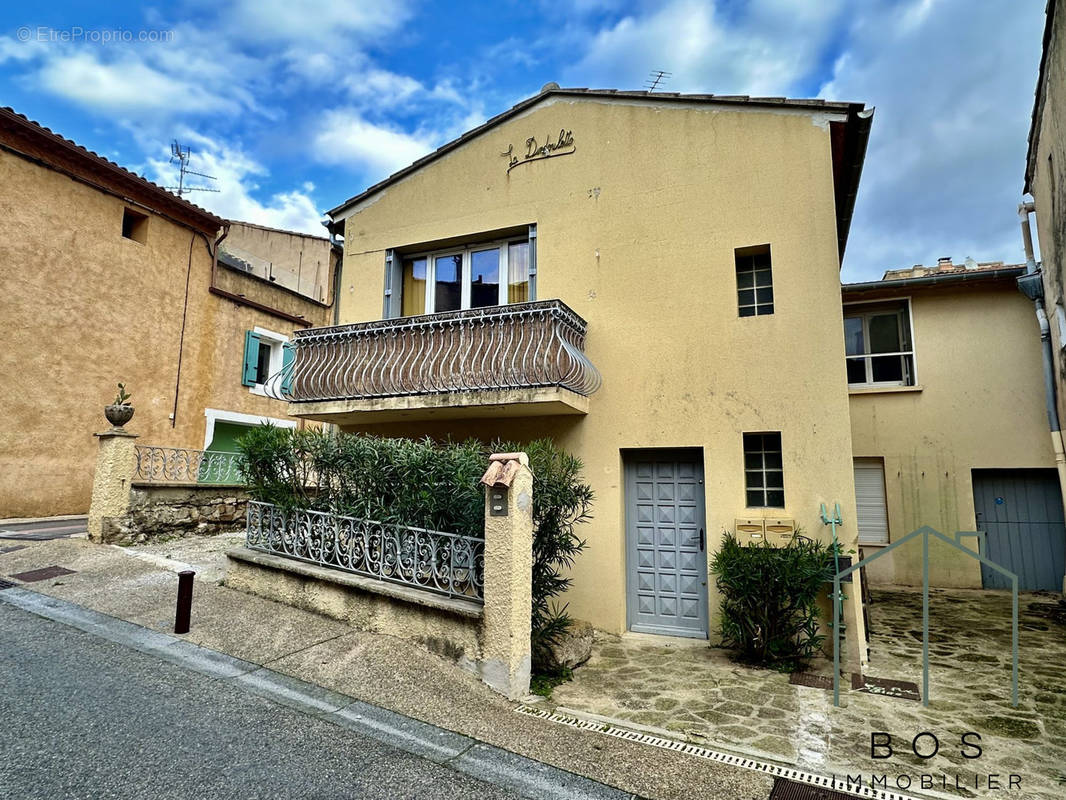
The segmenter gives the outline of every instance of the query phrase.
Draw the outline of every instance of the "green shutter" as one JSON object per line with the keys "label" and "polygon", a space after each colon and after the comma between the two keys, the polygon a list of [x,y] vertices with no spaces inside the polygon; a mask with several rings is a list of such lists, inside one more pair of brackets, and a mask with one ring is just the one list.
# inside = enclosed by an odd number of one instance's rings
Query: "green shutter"
{"label": "green shutter", "polygon": [[289,342],[284,342],[282,348],[283,357],[282,362],[282,377],[281,391],[283,395],[288,396],[292,395],[292,388],[294,373],[295,348],[293,343]]}
{"label": "green shutter", "polygon": [[260,336],[252,331],[247,331],[245,340],[243,364],[242,379],[242,385],[249,386],[255,386],[256,384]]}

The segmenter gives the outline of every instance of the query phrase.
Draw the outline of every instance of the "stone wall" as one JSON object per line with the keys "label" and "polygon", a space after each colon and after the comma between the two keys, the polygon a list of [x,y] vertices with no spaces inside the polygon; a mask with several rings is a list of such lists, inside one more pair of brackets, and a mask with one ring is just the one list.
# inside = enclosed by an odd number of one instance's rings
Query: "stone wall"
{"label": "stone wall", "polygon": [[142,543],[150,540],[192,535],[210,535],[243,528],[248,495],[242,487],[230,485],[175,485],[134,483],[129,490],[129,507],[125,514],[103,518],[101,526],[101,541],[123,545]]}

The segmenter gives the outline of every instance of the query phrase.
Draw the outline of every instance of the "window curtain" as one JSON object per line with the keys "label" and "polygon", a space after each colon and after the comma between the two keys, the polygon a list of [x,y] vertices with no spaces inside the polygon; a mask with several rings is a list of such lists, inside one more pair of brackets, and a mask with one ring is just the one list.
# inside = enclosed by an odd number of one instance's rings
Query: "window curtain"
{"label": "window curtain", "polygon": [[527,242],[511,243],[508,252],[508,289],[507,300],[508,304],[528,302],[530,298],[529,285],[529,246]]}

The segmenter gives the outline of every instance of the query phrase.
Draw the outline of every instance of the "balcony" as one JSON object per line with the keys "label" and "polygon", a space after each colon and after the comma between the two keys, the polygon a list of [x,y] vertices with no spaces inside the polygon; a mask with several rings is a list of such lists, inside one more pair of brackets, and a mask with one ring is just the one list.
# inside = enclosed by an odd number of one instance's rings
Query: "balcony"
{"label": "balcony", "polygon": [[589,398],[600,386],[600,375],[584,353],[586,322],[559,300],[551,300],[296,331],[292,363],[271,381],[277,394],[290,402],[290,415],[347,425],[386,422],[443,419],[587,414]]}

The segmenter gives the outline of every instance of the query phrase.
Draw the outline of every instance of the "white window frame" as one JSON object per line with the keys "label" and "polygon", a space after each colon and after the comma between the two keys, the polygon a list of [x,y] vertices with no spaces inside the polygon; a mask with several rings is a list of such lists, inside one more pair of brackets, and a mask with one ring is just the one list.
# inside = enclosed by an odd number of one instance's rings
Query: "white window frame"
{"label": "white window frame", "polygon": [[[914,324],[913,305],[909,296],[903,297],[880,298],[875,300],[859,301],[846,303],[843,307],[843,316],[845,328],[847,319],[861,316],[863,323],[863,334],[864,348],[869,344],[869,321],[871,316],[888,314],[887,309],[876,311],[868,311],[856,310],[855,307],[865,305],[889,306],[898,303],[901,307],[896,310],[897,318],[906,308],[910,346],[911,350],[885,353],[867,353],[863,355],[846,355],[846,329],[845,333],[845,361],[864,359],[867,381],[861,382],[847,382],[850,389],[918,386],[918,370]],[[910,356],[911,368],[911,381],[872,381],[872,358],[887,356]]]}
{"label": "white window frame", "polygon": [[[260,343],[267,339],[271,348],[269,374],[268,378],[281,371],[284,365],[284,345],[290,341],[289,337],[283,334],[256,326],[251,330],[260,337]],[[250,393],[266,397],[265,384],[258,383],[248,387]]]}
{"label": "white window frame", "polygon": [[[781,431],[768,431],[742,431],[742,452],[744,460],[744,474],[745,508],[773,509],[784,509],[786,501],[784,482],[784,438]],[[748,436],[763,436],[777,434],[780,445],[779,451],[760,449],[756,451],[749,451],[744,440]],[[781,457],[781,467],[766,467],[766,456],[768,452],[777,452]],[[768,505],[768,495],[769,491],[780,491],[782,495],[782,505]],[[748,468],[747,463],[747,457],[756,453],[760,455],[761,466],[757,468]],[[763,503],[752,505],[747,493],[761,490],[763,498]],[[748,476],[753,473],[760,475],[762,487],[751,487],[748,482]],[[768,486],[768,477],[772,474],[780,474],[780,485]]]}
{"label": "white window frame", "polygon": [[[400,295],[398,308],[402,308],[403,274],[405,262],[424,258],[426,262],[426,272],[424,306],[424,314],[438,313],[435,306],[436,259],[458,255],[462,256],[460,310],[470,310],[472,290],[472,257],[474,253],[495,249],[499,249],[499,263],[498,272],[499,288],[497,305],[508,305],[509,279],[509,248],[511,244],[529,243],[531,239],[514,236],[503,239],[481,242],[462,247],[454,247],[414,253],[396,254],[399,259],[399,285],[391,287],[393,292],[399,291]],[[532,273],[527,279],[532,281]]]}
{"label": "white window frame", "polygon": [[296,420],[276,418],[209,408],[205,408],[206,425],[203,449],[206,450],[210,445],[213,439],[216,422],[229,422],[254,426],[269,423],[282,428],[296,428],[297,424]]}

